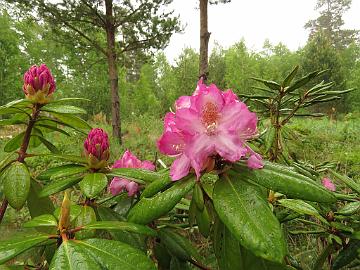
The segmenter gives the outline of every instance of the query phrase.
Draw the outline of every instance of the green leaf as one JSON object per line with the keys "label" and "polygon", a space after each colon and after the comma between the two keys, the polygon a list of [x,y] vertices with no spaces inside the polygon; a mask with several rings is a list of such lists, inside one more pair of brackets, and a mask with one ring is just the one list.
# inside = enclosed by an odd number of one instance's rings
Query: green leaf
{"label": "green leaf", "polygon": [[303,214],[314,216],[316,217],[323,222],[327,224],[328,223],[313,206],[301,200],[291,199],[281,199],[277,201],[282,205],[282,206],[290,209],[298,213]]}
{"label": "green leaf", "polygon": [[40,143],[44,144],[49,151],[55,154],[60,154],[61,152],[57,149],[58,148],[54,145],[49,141],[43,137],[41,136],[35,136],[42,142]]}
{"label": "green leaf", "polygon": [[5,241],[0,241],[0,264],[4,263],[8,261],[18,255],[31,248],[48,240],[48,235],[42,234],[34,234],[30,235],[24,234],[17,234],[16,237],[10,239]]}
{"label": "green leaf", "polygon": [[80,241],[72,240],[67,240],[69,241],[64,241],[61,245],[57,250],[51,262],[49,270],[75,270],[79,269],[84,270],[88,269],[95,270],[100,269],[98,270],[105,269],[99,265],[89,253],[87,250],[85,250],[79,245]]}
{"label": "green leaf", "polygon": [[262,83],[268,87],[273,90],[280,90],[281,88],[281,84],[280,86],[277,82],[265,80],[258,78],[250,78],[254,80]]}
{"label": "green leaf", "polygon": [[218,219],[216,219],[214,231],[214,249],[217,260],[218,261],[219,269],[224,270],[231,270],[235,269],[242,270],[278,270],[293,269],[293,268],[282,265],[265,260],[261,258],[257,257],[248,250],[241,246],[239,242],[230,232],[222,222]]}
{"label": "green leaf", "polygon": [[336,198],[333,194],[318,183],[305,176],[295,172],[292,168],[278,164],[268,162],[264,162],[264,168],[257,170],[251,170],[244,164],[234,164],[233,169],[236,170],[239,175],[242,179],[249,180],[270,189],[284,194],[290,197],[302,199],[310,201],[322,202],[326,203],[335,202]]}
{"label": "green leaf", "polygon": [[67,136],[70,136],[70,134],[62,129],[58,128],[55,126],[48,125],[44,124],[36,124],[36,127],[40,127],[46,130],[53,131],[55,131],[63,134]]}
{"label": "green leaf", "polygon": [[204,202],[203,193],[200,184],[197,182],[195,185],[193,192],[194,201],[198,209],[201,211],[204,209]]}
{"label": "green leaf", "polygon": [[271,261],[282,263],[286,252],[285,242],[279,222],[270,209],[267,202],[263,197],[262,192],[258,187],[241,180],[241,176],[235,179],[224,176],[216,182],[213,195],[213,200],[216,211],[222,222],[226,225],[229,230],[243,246],[253,252],[255,255]]}
{"label": "green leaf", "polygon": [[[145,237],[142,235],[137,234],[124,231],[115,230],[110,230],[109,232],[113,239],[116,240],[126,243],[134,247],[135,248],[140,249],[146,251],[145,242]],[[97,209],[98,215],[102,221],[125,221],[125,218],[117,213],[113,210],[109,208],[102,207],[98,207]]]}
{"label": "green leaf", "polygon": [[197,208],[195,214],[198,227],[200,233],[206,238],[209,236],[210,232],[210,217],[208,211],[209,210],[205,207],[204,206],[202,210],[201,210]]}
{"label": "green leaf", "polygon": [[4,170],[13,162],[16,161],[17,155],[15,152],[11,152],[13,153],[10,153],[6,155],[5,155],[4,159],[0,161],[0,181],[1,179],[1,175]]}
{"label": "green leaf", "polygon": [[336,177],[336,178],[340,180],[353,190],[360,195],[360,185],[351,179],[346,176],[338,174],[338,173],[332,170],[329,171]]}
{"label": "green leaf", "polygon": [[191,178],[179,180],[172,186],[168,189],[150,198],[142,198],[130,211],[128,215],[128,220],[135,223],[142,224],[147,224],[165,214],[175,207],[175,206],[193,187],[195,183],[194,179],[192,176]]}
{"label": "green leaf", "polygon": [[[81,209],[80,213],[77,217],[75,221],[75,226],[78,227],[82,227],[85,225],[96,222],[97,218],[94,209],[90,206],[84,205]],[[80,231],[76,233],[76,238],[79,239],[89,238],[94,237],[95,233],[95,230],[93,230],[87,229],[89,230]]]}
{"label": "green leaf", "polygon": [[37,154],[36,156],[42,157],[40,156],[51,157],[61,159],[68,161],[75,162],[73,163],[87,164],[87,162],[86,158],[80,157],[81,156],[72,155],[58,154],[54,154],[50,153],[52,154]]}
{"label": "green leaf", "polygon": [[60,114],[86,114],[86,112],[84,109],[70,105],[51,104],[47,104],[40,109],[43,111],[52,112]]}
{"label": "green leaf", "polygon": [[56,227],[57,225],[57,221],[53,215],[47,214],[42,215],[38,216],[27,222],[22,225],[26,228],[35,227]]}
{"label": "green leaf", "polygon": [[351,239],[347,246],[339,252],[338,256],[335,259],[333,263],[332,270],[336,270],[341,268],[349,264],[359,256],[360,252],[360,240],[357,240]]}
{"label": "green leaf", "polygon": [[159,178],[163,177],[163,175],[159,173],[144,169],[130,168],[115,168],[117,169],[112,169],[107,175],[116,177],[120,177],[135,181],[142,184],[152,182],[159,179]]}
{"label": "green leaf", "polygon": [[[54,168],[53,168],[52,172],[53,172],[50,177],[50,180],[55,180],[61,178],[72,176],[83,173],[88,171],[87,167],[79,165],[73,164],[70,165],[72,166],[67,165]],[[61,170],[57,169],[60,168],[61,168]]]}
{"label": "green leaf", "polygon": [[9,119],[1,119],[0,122],[0,126],[14,125],[21,124],[26,124],[26,121],[20,120],[16,118],[15,119],[13,118]]}
{"label": "green leaf", "polygon": [[72,177],[69,177],[59,180],[52,182],[44,187],[40,193],[39,194],[40,197],[45,197],[64,190],[76,184],[82,180],[82,177],[76,176]]}
{"label": "green leaf", "polygon": [[89,198],[94,198],[98,196],[104,189],[107,186],[108,182],[106,175],[102,173],[90,173],[92,174],[87,174],[79,184],[80,187],[83,193]]}
{"label": "green leaf", "polygon": [[290,85],[286,91],[286,93],[288,93],[292,92],[297,89],[303,86],[309,82],[319,74],[319,71],[315,71],[308,74],[296,81],[291,86]]}
{"label": "green leaf", "polygon": [[51,168],[39,174],[36,178],[40,180],[47,180],[61,178],[63,177],[72,175],[86,171],[86,167],[80,165],[74,164],[67,164],[60,166]]}
{"label": "green leaf", "polygon": [[30,175],[28,170],[26,166],[22,163],[18,162],[13,162],[7,169],[4,176],[4,184],[3,189],[5,196],[9,203],[11,207],[17,209],[21,209],[25,203],[27,199],[29,193],[30,187]]}
{"label": "green leaf", "polygon": [[20,148],[22,142],[25,134],[25,132],[21,132],[16,136],[11,139],[5,144],[4,149],[5,152],[11,152],[16,150]]}
{"label": "green leaf", "polygon": [[90,130],[91,128],[91,126],[85,121],[79,117],[73,115],[67,114],[61,114],[53,113],[51,114],[63,123],[73,128],[86,130]]}
{"label": "green leaf", "polygon": [[299,65],[296,65],[294,68],[288,75],[284,80],[282,84],[283,89],[284,88],[290,85],[290,84],[296,75],[298,71],[299,67]]}
{"label": "green leaf", "polygon": [[83,226],[83,229],[96,229],[115,230],[119,230],[136,233],[151,236],[156,237],[157,235],[156,231],[146,226],[127,222],[117,221],[97,221],[99,222],[94,222]]}
{"label": "green leaf", "polygon": [[359,212],[360,210],[360,201],[356,201],[358,202],[352,202],[348,203],[341,208],[336,212],[334,213],[341,215],[349,216]]}
{"label": "green leaf", "polygon": [[[84,241],[78,241],[77,244],[81,249],[85,251],[103,268],[100,269],[118,270],[120,266],[122,270],[155,270],[156,268],[153,262],[143,253],[139,250],[135,249],[127,244],[116,241],[103,239],[89,239]],[[92,268],[85,268],[88,269],[94,269]],[[79,269],[78,267],[73,269]]]}
{"label": "green leaf", "polygon": [[161,178],[157,179],[150,183],[146,185],[146,186],[141,195],[141,198],[145,197],[148,198],[153,196],[167,187],[172,183],[171,178],[170,179],[169,175],[163,175]]}
{"label": "green leaf", "polygon": [[[73,222],[80,214],[82,210],[82,206],[75,204],[74,204],[70,206],[70,222]],[[60,219],[61,209],[61,207],[57,207],[54,211],[53,214],[57,219],[58,220]]]}
{"label": "green leaf", "polygon": [[177,233],[173,230],[168,228],[161,228],[158,233],[161,240],[161,241],[169,252],[172,255],[182,260],[188,260],[195,259],[196,261],[201,262],[201,257],[197,250],[188,239],[181,235]]}
{"label": "green leaf", "polygon": [[88,102],[92,101],[90,99],[82,98],[76,98],[72,97],[74,98],[63,98],[52,101],[51,103],[65,103],[75,101],[90,101]]}

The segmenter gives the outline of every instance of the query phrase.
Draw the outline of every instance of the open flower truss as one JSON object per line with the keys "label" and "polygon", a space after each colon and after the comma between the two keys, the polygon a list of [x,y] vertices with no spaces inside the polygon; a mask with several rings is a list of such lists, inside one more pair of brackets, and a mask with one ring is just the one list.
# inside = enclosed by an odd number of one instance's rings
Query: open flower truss
{"label": "open flower truss", "polygon": [[[160,152],[175,158],[170,169],[157,170],[153,162],[140,160],[128,150],[111,165],[109,137],[103,129],[91,127],[76,114],[86,113],[82,109],[66,103],[84,99],[78,98],[52,99],[56,86],[50,71],[45,65],[31,67],[25,74],[23,90],[26,98],[0,106],[0,114],[11,116],[0,121],[2,125],[24,124],[26,130],[7,142],[3,150],[10,153],[0,164],[0,173],[4,197],[0,210],[0,222],[9,204],[14,209],[28,208],[32,219],[24,224],[24,228],[36,228],[30,233],[23,233],[0,243],[0,263],[6,263],[30,248],[40,249],[46,259],[23,264],[24,268],[48,269],[188,269],[190,264],[200,269],[210,269],[203,258],[184,234],[198,230],[203,236],[211,239],[219,269],[301,269],[288,252],[282,224],[289,221],[308,222],[308,230],[302,233],[318,234],[327,246],[313,265],[319,270],[331,253],[337,254],[331,269],[339,269],[355,260],[359,246],[358,223],[359,200],[360,186],[347,177],[326,168],[321,172],[265,161],[259,154],[250,147],[250,141],[258,138],[257,117],[231,90],[221,91],[214,84],[207,86],[200,80],[192,96],[182,96],[175,103],[175,110],[166,114],[164,121],[164,132],[157,142]],[[62,154],[45,136],[51,131],[71,136],[64,127],[68,127],[86,135],[82,156]],[[282,84],[260,80],[271,89],[278,91],[277,98],[281,101],[286,94],[310,81],[318,72],[293,82],[294,70]],[[65,164],[49,169],[34,177],[27,166],[26,160],[34,157],[45,157],[63,160]],[[281,152],[276,142],[280,138],[276,132],[275,139],[271,139],[272,150],[266,149],[262,152],[276,158]],[[48,196],[65,191],[62,205],[56,208]],[[292,114],[305,104],[309,94],[330,85],[323,84],[308,91]],[[42,144],[51,152],[43,154],[29,152],[29,145],[35,147]],[[71,201],[69,187],[80,197],[77,204]],[[278,113],[273,124],[289,121]],[[337,180],[337,186],[328,178],[321,178],[323,171]],[[354,192],[349,194],[339,193],[344,186]],[[269,98],[269,104],[273,107],[273,97]]]}

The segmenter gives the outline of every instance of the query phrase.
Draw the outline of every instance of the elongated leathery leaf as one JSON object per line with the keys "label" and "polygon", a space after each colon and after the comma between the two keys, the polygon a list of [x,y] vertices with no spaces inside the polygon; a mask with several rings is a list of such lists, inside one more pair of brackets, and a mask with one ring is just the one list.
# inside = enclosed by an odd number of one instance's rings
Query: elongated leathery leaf
{"label": "elongated leathery leaf", "polygon": [[30,228],[31,227],[55,227],[57,226],[57,222],[56,218],[52,215],[48,214],[44,214],[36,217],[29,221],[24,224],[24,227]]}
{"label": "elongated leathery leaf", "polygon": [[89,224],[82,226],[84,230],[85,229],[95,229],[116,230],[120,230],[142,234],[155,237],[157,234],[155,230],[149,228],[149,227],[128,222],[116,221],[96,221],[98,222],[93,222]]}
{"label": "elongated leathery leaf", "polygon": [[78,176],[74,176],[76,177],[70,177],[55,181],[45,186],[39,194],[40,197],[44,197],[58,192],[66,189],[76,184],[81,181],[82,178]]}
{"label": "elongated leathery leaf", "polygon": [[216,183],[214,188],[213,199],[215,209],[221,220],[242,245],[251,251],[257,256],[261,257],[268,260],[281,263],[286,253],[285,242],[279,222],[270,209],[266,200],[264,199],[260,189],[256,186],[241,180],[241,176],[229,178],[228,176],[223,176]]}
{"label": "elongated leathery leaf", "polygon": [[275,191],[285,194],[293,198],[297,198],[307,200],[309,201],[324,202],[328,203],[336,201],[336,197],[333,194],[318,183],[305,176],[295,172],[291,168],[281,165],[268,162],[264,162],[264,167],[259,170],[251,170],[244,164],[235,164],[234,168],[239,174],[242,179],[249,180]]}
{"label": "elongated leathery leaf", "polygon": [[79,184],[80,187],[82,191],[86,196],[90,198],[94,198],[102,192],[107,185],[108,181],[106,175],[102,173],[90,173],[92,174],[87,174]]}
{"label": "elongated leathery leaf", "polygon": [[102,269],[115,270],[121,269],[126,270],[155,270],[156,268],[152,261],[142,252],[124,243],[117,241],[102,239],[89,239],[84,241],[78,241],[77,245],[81,247],[82,250],[87,252],[98,264],[102,266]]}
{"label": "elongated leathery leaf", "polygon": [[189,179],[185,179],[178,181],[171,187],[165,191],[154,196],[150,198],[142,198],[130,211],[128,215],[128,220],[135,223],[142,224],[147,224],[153,220],[158,218],[165,214],[175,207],[175,206],[181,199],[184,196],[191,190],[195,182],[193,177]]}
{"label": "elongated leathery leaf", "polygon": [[25,235],[27,234],[19,234],[14,238],[4,241],[0,241],[0,264],[4,263],[25,251],[39,244],[48,240],[48,235],[38,233],[40,234]]}
{"label": "elongated leathery leaf", "polygon": [[26,166],[22,163],[18,162],[13,162],[7,169],[4,176],[4,185],[3,189],[5,196],[9,202],[9,203],[13,208],[18,209],[22,208],[26,201],[29,193],[30,187],[30,175],[28,170]]}
{"label": "elongated leathery leaf", "polygon": [[64,241],[61,245],[57,250],[51,262],[49,270],[67,270],[84,269],[95,270],[100,269],[98,270],[105,269],[95,261],[90,255],[87,250],[80,248],[82,247],[76,244],[80,241],[67,240],[69,241]]}

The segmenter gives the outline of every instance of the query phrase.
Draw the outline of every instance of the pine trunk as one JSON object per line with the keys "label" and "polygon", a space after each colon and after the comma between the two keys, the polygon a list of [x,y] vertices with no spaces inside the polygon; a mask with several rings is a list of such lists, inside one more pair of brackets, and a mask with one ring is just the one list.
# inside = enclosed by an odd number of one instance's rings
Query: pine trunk
{"label": "pine trunk", "polygon": [[210,35],[208,31],[208,17],[207,12],[208,4],[208,0],[200,0],[200,48],[199,75],[200,79],[201,77],[206,81],[208,74],[208,46]]}
{"label": "pine trunk", "polygon": [[118,70],[116,58],[115,39],[115,28],[113,14],[113,0],[105,0],[106,12],[106,23],[107,45],[107,58],[109,71],[109,75],[111,95],[111,103],[112,121],[111,119],[112,127],[112,133],[113,137],[118,139],[120,144],[122,143],[121,132],[120,104],[119,92],[118,79]]}

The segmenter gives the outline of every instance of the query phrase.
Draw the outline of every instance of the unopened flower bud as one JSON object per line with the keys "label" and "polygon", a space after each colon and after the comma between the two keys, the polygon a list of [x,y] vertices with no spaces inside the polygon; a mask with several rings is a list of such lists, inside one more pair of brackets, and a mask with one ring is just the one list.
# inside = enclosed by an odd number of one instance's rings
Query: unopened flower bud
{"label": "unopened flower bud", "polygon": [[24,80],[23,90],[25,94],[27,99],[34,101],[34,102],[43,104],[49,102],[53,93],[54,93],[56,87],[54,79],[49,69],[44,63],[39,66],[34,65],[25,73],[23,78]]}
{"label": "unopened flower bud", "polygon": [[107,166],[107,161],[109,158],[110,153],[109,150],[109,142],[107,133],[103,129],[99,128],[93,128],[89,133],[87,138],[84,143],[84,149],[85,155],[88,159],[88,162],[91,168],[98,169],[102,168]]}

